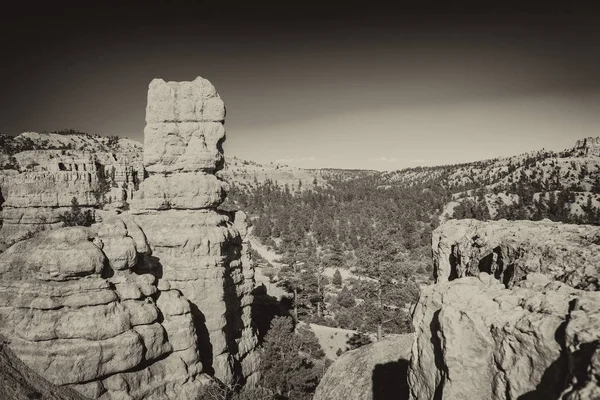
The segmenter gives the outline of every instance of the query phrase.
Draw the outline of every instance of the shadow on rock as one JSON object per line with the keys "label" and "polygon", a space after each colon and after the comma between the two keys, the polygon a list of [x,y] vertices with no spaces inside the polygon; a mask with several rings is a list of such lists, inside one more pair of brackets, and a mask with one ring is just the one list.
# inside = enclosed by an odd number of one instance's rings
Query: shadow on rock
{"label": "shadow on rock", "polygon": [[291,305],[288,299],[284,298],[280,301],[275,297],[268,294],[266,286],[262,284],[253,289],[252,294],[254,299],[251,307],[252,313],[252,320],[257,330],[257,335],[259,343],[262,343],[270,327],[271,321],[278,316],[290,316],[290,311]]}
{"label": "shadow on rock", "polygon": [[409,361],[401,359],[397,361],[380,364],[375,365],[372,376],[373,400],[407,400],[409,397],[409,389],[407,379]]}

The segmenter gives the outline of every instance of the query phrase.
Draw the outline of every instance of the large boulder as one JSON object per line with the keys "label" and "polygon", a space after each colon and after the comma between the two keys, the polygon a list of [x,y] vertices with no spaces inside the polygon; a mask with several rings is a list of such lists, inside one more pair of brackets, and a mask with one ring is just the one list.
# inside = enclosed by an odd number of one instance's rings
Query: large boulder
{"label": "large boulder", "polygon": [[314,400],[398,400],[408,399],[407,373],[411,347],[414,338],[412,333],[393,337],[349,351],[340,356],[328,369],[318,386],[314,396]]}
{"label": "large boulder", "polygon": [[591,394],[598,395],[597,376],[598,321],[600,306],[600,293],[577,290],[542,275],[533,273],[510,289],[487,273],[482,273],[477,277],[468,277],[425,287],[412,315],[416,333],[409,371],[409,384],[412,399],[517,399],[558,398],[564,390],[566,399],[582,399]]}

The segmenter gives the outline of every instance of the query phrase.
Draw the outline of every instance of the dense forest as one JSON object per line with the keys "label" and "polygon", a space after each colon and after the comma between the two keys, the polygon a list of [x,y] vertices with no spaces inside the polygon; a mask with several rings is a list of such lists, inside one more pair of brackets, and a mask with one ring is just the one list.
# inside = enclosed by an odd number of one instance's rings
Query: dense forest
{"label": "dense forest", "polygon": [[[300,184],[294,193],[286,185],[280,186],[271,181],[255,185],[252,190],[243,190],[235,186],[230,191],[229,202],[251,214],[254,235],[279,253],[284,267],[275,272],[267,268],[267,274],[277,275],[278,283],[295,296],[294,311],[301,320],[366,332],[409,332],[410,326],[407,306],[416,301],[419,283],[427,281],[431,275],[430,256],[431,231],[438,225],[438,216],[450,194],[437,184],[386,187],[375,176],[348,180],[329,180],[326,186],[303,190]],[[338,270],[331,280],[324,275],[325,269],[347,269],[353,275],[342,280]],[[260,255],[254,253],[260,264]]]}
{"label": "dense forest", "polygon": [[[282,267],[274,268],[255,251],[253,256],[268,277],[286,290],[295,301],[291,305],[293,312],[299,320],[378,334],[410,332],[409,306],[417,300],[419,285],[431,279],[430,245],[432,232],[442,220],[450,218],[499,219],[540,219],[579,224],[600,224],[600,166],[597,158],[581,157],[572,149],[558,154],[544,150],[504,159],[495,159],[463,164],[412,168],[393,172],[317,170],[326,183],[308,185],[299,180],[293,187],[270,180],[242,185],[232,185],[225,208],[242,209],[250,215],[254,236],[279,254]],[[339,270],[351,272],[342,275]]]}

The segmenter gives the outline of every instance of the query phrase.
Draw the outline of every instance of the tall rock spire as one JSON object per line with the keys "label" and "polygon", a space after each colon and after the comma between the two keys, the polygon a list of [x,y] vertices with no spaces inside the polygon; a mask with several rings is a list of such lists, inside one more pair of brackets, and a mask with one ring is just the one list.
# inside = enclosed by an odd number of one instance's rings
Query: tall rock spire
{"label": "tall rock spire", "polygon": [[213,374],[226,383],[251,380],[257,366],[257,356],[253,351],[257,341],[251,325],[251,310],[253,282],[253,270],[246,255],[240,230],[244,222],[234,221],[235,216],[216,209],[225,198],[226,184],[214,175],[221,169],[224,161],[222,143],[225,137],[224,121],[226,108],[210,81],[199,77],[190,82],[166,82],[161,79],[152,80],[149,87],[144,146],[144,165],[148,176],[141,185],[135,218],[143,229],[152,248],[152,256],[146,259],[145,268],[159,278],[159,289],[177,289],[190,301],[198,340],[198,348],[204,371]]}

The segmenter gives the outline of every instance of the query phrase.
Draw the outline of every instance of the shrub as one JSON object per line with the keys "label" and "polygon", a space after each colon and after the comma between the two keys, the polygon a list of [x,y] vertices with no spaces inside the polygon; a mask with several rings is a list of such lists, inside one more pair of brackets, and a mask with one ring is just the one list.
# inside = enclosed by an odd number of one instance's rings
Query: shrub
{"label": "shrub", "polygon": [[349,350],[352,350],[363,346],[372,343],[372,341],[370,337],[365,334],[358,332],[352,335],[348,340],[346,344],[348,345]]}
{"label": "shrub", "polygon": [[66,226],[91,226],[95,221],[94,217],[91,210],[82,211],[76,198],[77,197],[73,197],[71,201],[72,205],[70,210],[62,214],[59,218],[64,224]]}

